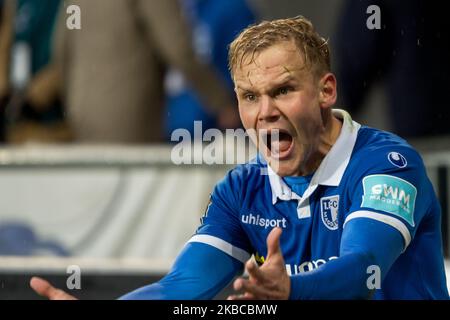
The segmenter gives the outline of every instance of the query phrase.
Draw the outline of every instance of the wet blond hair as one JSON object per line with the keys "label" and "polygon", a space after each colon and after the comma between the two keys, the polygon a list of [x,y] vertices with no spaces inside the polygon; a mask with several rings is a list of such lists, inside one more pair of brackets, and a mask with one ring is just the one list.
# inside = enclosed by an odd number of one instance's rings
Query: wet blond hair
{"label": "wet blond hair", "polygon": [[305,67],[309,69],[313,75],[320,77],[331,70],[329,47],[327,41],[316,32],[311,22],[302,16],[298,16],[293,18],[280,19],[271,21],[264,21],[258,24],[250,26],[242,31],[232,43],[230,44],[228,58],[230,72],[233,78],[237,68],[241,68],[243,61],[246,57],[250,56],[250,63],[254,62],[256,54],[274,45],[284,41],[293,41],[302,54],[305,63]]}

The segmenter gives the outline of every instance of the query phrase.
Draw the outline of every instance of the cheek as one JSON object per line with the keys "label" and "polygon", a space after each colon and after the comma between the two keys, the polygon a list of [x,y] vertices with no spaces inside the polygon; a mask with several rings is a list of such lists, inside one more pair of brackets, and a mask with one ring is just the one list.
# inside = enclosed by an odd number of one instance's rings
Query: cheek
{"label": "cheek", "polygon": [[304,124],[310,120],[312,115],[311,109],[309,103],[306,99],[302,98],[298,98],[296,99],[292,99],[284,101],[283,112],[290,122],[297,124]]}
{"label": "cheek", "polygon": [[298,99],[296,103],[287,108],[286,115],[293,126],[301,138],[305,139],[311,139],[315,137],[320,131],[322,125],[322,121],[321,117],[320,108],[315,102],[314,100],[304,99]]}
{"label": "cheek", "polygon": [[243,106],[239,105],[239,114],[243,125],[245,129],[247,129],[254,128],[254,127],[256,123],[256,119],[257,115],[251,108],[247,108]]}

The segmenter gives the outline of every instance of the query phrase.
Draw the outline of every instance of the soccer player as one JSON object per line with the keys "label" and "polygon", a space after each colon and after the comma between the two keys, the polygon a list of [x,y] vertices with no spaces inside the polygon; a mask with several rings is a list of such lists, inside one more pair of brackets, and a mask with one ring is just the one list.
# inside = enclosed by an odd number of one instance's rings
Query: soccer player
{"label": "soccer player", "polygon": [[[440,227],[440,208],[420,155],[402,139],[393,134],[359,125],[343,110],[332,110],[337,94],[336,78],[330,71],[330,57],[327,42],[316,33],[311,23],[302,17],[260,23],[243,31],[230,46],[229,63],[239,104],[239,111],[244,127],[258,131],[257,139],[266,138],[267,144],[260,144],[259,155],[255,160],[231,170],[215,187],[201,225],[179,255],[169,273],[160,281],[125,295],[122,299],[211,299],[245,268],[249,277],[236,279],[233,285],[236,292],[229,299],[448,299]],[[49,298],[73,298],[40,278],[32,278],[31,285],[37,292]],[[248,258],[253,254],[258,265]]]}

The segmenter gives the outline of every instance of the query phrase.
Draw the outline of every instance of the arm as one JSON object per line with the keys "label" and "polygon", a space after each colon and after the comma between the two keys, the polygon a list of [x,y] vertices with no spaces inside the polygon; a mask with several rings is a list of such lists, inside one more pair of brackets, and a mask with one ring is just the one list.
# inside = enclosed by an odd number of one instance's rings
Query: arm
{"label": "arm", "polygon": [[136,290],[120,298],[126,300],[156,299],[161,300],[165,300],[212,299],[229,283],[238,272],[242,270],[242,263],[223,252],[211,246],[201,243],[194,243],[187,244],[176,260],[171,270],[166,276],[156,283]]}
{"label": "arm", "polygon": [[[239,271],[242,271],[242,263],[229,255],[211,246],[202,243],[190,242],[185,247],[176,260],[171,270],[166,276],[156,283],[140,288],[121,297],[118,299],[125,300],[167,300],[212,299],[228,284]],[[55,288],[46,281],[36,277],[31,280],[30,285],[37,293],[51,300],[73,300],[75,298],[61,290]]]}
{"label": "arm", "polygon": [[402,252],[404,245],[402,236],[397,230],[388,225],[381,222],[364,218],[350,220],[345,226],[341,242],[340,257],[327,263],[314,271],[302,274],[291,276],[291,288],[290,299],[362,299],[370,297],[371,291],[367,286],[367,279],[371,276],[367,272],[367,268],[372,265],[379,266],[381,271],[381,282],[394,262]]}
{"label": "arm", "polygon": [[367,272],[367,268],[372,265],[378,265],[381,271],[380,283],[404,248],[403,238],[397,230],[381,222],[364,218],[350,220],[346,225],[341,240],[340,257],[325,264],[313,271],[288,277],[287,275],[284,261],[279,244],[279,238],[282,230],[276,227],[269,235],[267,239],[268,254],[266,260],[262,266],[258,267],[251,261],[246,262],[246,270],[250,276],[248,280],[240,278],[234,282],[234,290],[243,290],[243,294],[229,296],[230,299],[335,299],[355,299],[370,298],[371,292],[367,285],[367,281],[370,276]]}
{"label": "arm", "polygon": [[240,203],[239,193],[242,188],[242,179],[245,179],[244,171],[240,168],[234,168],[215,186],[205,213],[201,220],[201,225],[177,258],[169,274],[155,284],[136,290],[122,299],[211,299],[223,288],[243,269],[243,264],[250,256],[251,246],[238,218]]}
{"label": "arm", "polygon": [[[252,250],[248,239],[237,218],[239,207],[239,192],[242,187],[241,179],[245,179],[243,170],[235,168],[228,173],[224,179],[217,184],[212,193],[207,210],[202,219],[202,224],[197,230],[196,234],[191,238],[177,258],[169,274],[156,283],[139,289],[124,296],[120,299],[203,299],[212,298],[223,288],[227,285],[238,272],[242,271],[243,264],[249,257]],[[72,299],[75,298],[53,287],[45,280],[33,278],[30,286],[39,294],[51,299]]]}

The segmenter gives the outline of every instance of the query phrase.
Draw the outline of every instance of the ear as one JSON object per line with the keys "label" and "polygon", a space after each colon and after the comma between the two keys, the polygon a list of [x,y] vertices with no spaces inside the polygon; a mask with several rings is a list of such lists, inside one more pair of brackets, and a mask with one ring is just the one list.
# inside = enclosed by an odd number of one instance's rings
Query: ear
{"label": "ear", "polygon": [[335,76],[331,73],[326,73],[319,81],[319,103],[322,108],[329,108],[333,106],[336,102],[337,98],[337,81]]}

